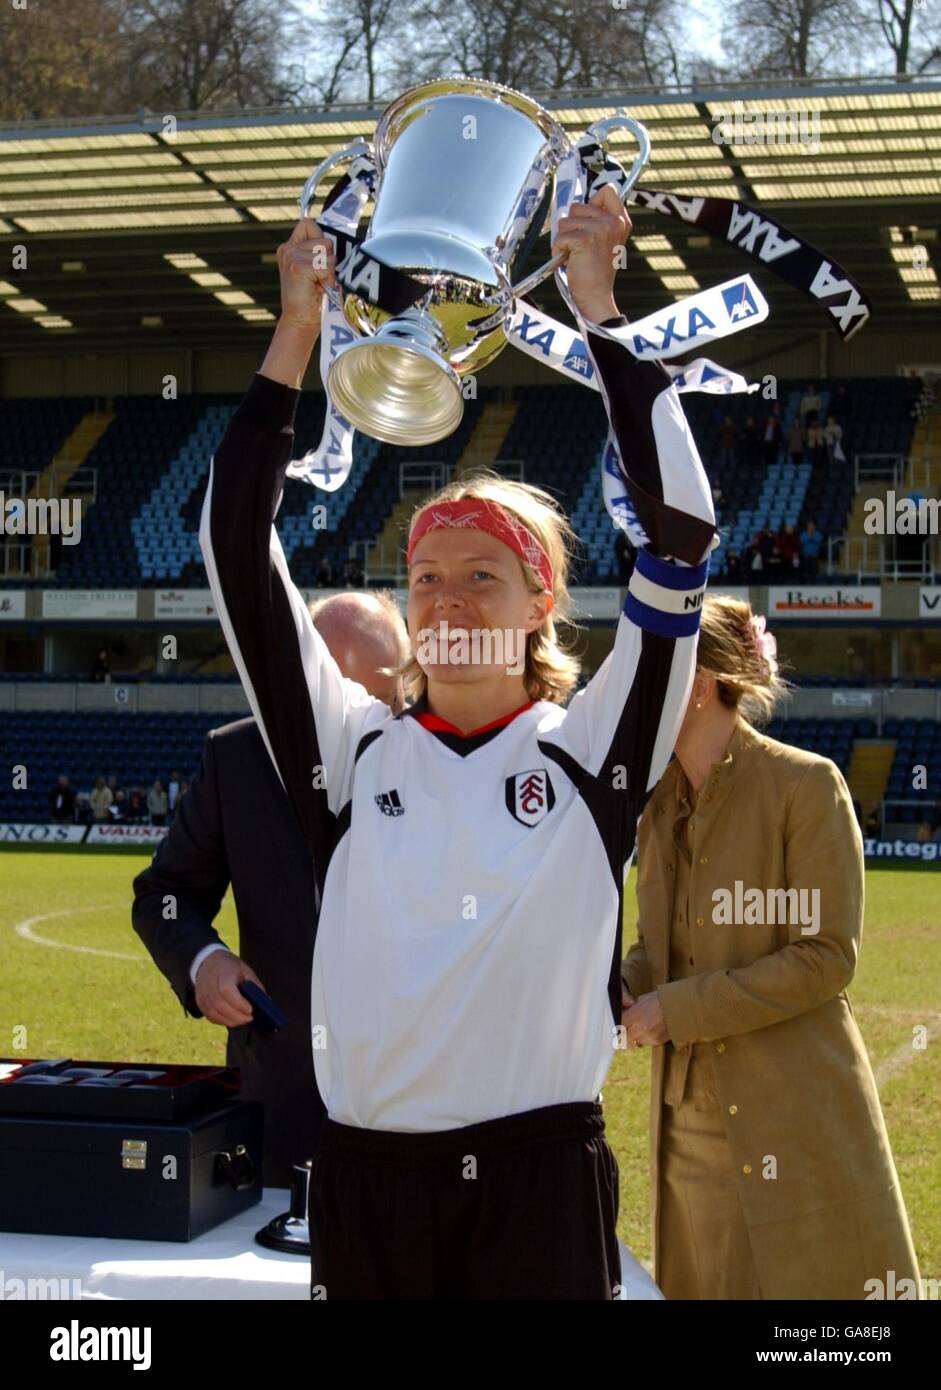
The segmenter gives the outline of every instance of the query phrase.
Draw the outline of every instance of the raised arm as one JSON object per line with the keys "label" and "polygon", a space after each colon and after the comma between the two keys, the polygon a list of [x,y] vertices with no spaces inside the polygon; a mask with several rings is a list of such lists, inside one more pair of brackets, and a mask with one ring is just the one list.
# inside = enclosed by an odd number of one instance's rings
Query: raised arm
{"label": "raised arm", "polygon": [[200,528],[200,542],[209,581],[225,636],[264,741],[312,851],[320,851],[327,811],[337,814],[350,797],[357,744],[365,731],[391,717],[387,707],[342,675],[312,623],[303,597],[293,584],[273,522],[279,508],[286,469],[293,451],[293,425],[304,372],[318,334],[321,282],[330,272],[313,268],[310,248],[318,230],[306,218],[279,251],[283,312],[264,363],[237,410],[212,461]]}

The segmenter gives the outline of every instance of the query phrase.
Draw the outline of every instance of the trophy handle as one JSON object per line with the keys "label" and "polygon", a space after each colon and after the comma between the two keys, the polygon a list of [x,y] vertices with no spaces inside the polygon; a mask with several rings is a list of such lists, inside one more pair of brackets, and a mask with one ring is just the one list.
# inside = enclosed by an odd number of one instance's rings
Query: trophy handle
{"label": "trophy handle", "polygon": [[[638,152],[628,173],[621,197],[626,202],[628,194],[650,159],[650,141],[645,125],[619,111],[610,117],[601,119],[589,127],[586,133],[594,136],[603,147],[611,131],[617,128],[626,128],[634,135],[638,143]],[[521,297],[527,294],[563,264],[566,258],[564,254],[553,257],[537,270],[513,287],[514,296]]]}
{"label": "trophy handle", "polygon": [[[326,173],[337,164],[349,162],[360,156],[371,156],[371,151],[366,141],[362,137],[358,137],[346,147],[330,156],[314,169],[305,182],[299,200],[300,219],[308,218],[310,205],[313,201],[317,187]],[[342,297],[338,289],[324,286],[324,293],[335,307],[342,310]]]}

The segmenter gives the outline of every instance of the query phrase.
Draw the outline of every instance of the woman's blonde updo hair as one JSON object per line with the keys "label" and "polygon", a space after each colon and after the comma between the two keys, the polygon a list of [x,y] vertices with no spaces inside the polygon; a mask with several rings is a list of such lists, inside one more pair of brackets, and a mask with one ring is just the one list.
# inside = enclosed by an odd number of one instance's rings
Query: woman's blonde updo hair
{"label": "woman's blonde updo hair", "polygon": [[[579,662],[557,636],[556,622],[571,620],[571,599],[567,586],[571,555],[577,542],[574,532],[559,505],[551,495],[538,487],[509,480],[489,469],[479,469],[449,484],[418,507],[410,521],[410,535],[420,514],[430,505],[469,499],[497,503],[524,523],[539,541],[549,558],[553,576],[553,606],[542,625],[527,637],[524,685],[529,699],[563,704],[577,684],[580,668]],[[415,700],[424,694],[427,684],[425,675],[415,656],[410,656],[397,671],[403,676],[408,695]],[[528,588],[535,593],[543,592],[543,586],[527,563],[519,559]]]}
{"label": "woman's blonde updo hair", "polygon": [[697,668],[716,677],[718,697],[727,708],[736,710],[753,725],[765,723],[773,715],[776,705],[789,689],[788,683],[778,674],[776,662],[765,655],[755,625],[756,617],[749,602],[724,595],[707,595],[703,604],[697,654]]}

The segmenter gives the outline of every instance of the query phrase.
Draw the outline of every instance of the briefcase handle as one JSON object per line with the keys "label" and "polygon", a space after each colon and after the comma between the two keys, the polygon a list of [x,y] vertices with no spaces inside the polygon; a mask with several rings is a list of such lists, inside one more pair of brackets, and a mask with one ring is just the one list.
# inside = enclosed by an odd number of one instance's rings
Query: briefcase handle
{"label": "briefcase handle", "polygon": [[253,1186],[256,1182],[257,1172],[255,1165],[245,1146],[239,1144],[233,1152],[219,1151],[216,1155],[216,1171],[227,1181],[236,1192]]}

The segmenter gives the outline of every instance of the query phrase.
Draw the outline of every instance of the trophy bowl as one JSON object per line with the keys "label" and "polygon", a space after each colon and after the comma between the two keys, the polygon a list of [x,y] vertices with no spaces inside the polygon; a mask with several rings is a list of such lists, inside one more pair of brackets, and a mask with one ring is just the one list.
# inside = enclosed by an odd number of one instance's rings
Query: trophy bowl
{"label": "trophy bowl", "polygon": [[[374,211],[361,249],[372,259],[409,277],[419,288],[419,298],[402,312],[392,313],[345,286],[342,309],[357,338],[338,352],[330,367],[327,387],[338,409],[354,427],[392,444],[419,446],[444,438],[456,429],[463,415],[462,378],[485,367],[505,346],[514,300],[513,277],[545,223],[554,171],[570,146],[562,127],[532,98],[495,83],[455,76],[419,85],[395,100],[380,117],[375,134],[376,181]],[[303,215],[326,163],[308,179],[301,201]],[[354,152],[353,146],[327,162],[331,164]]]}

